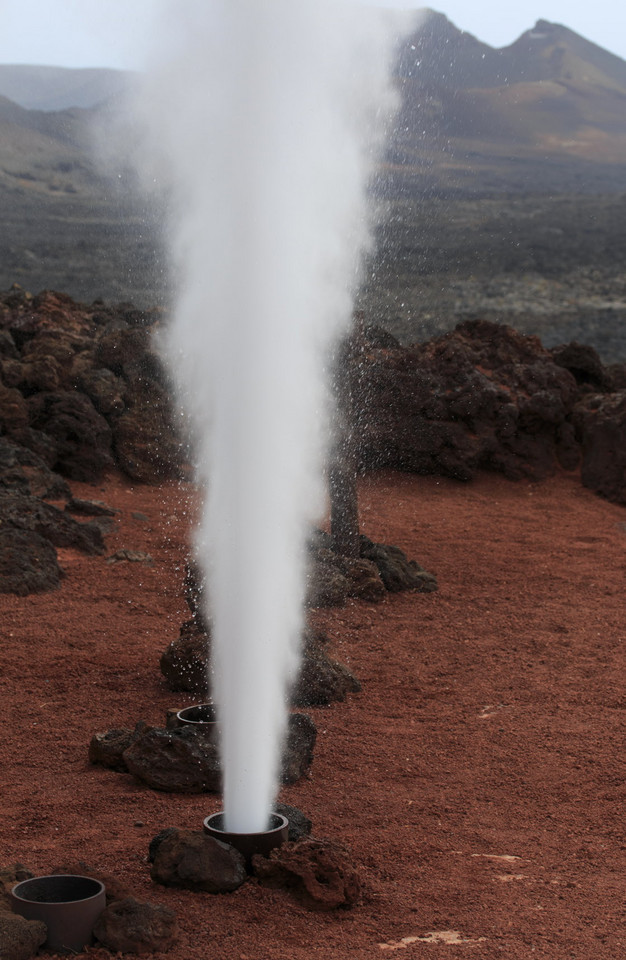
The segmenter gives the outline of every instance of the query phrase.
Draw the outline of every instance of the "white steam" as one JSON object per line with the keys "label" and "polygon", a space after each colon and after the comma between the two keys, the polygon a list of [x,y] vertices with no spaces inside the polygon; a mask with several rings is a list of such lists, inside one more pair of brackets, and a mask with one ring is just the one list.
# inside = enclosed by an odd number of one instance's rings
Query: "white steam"
{"label": "white steam", "polygon": [[286,692],[297,668],[299,639],[303,625],[304,551],[308,527],[323,505],[322,471],[329,438],[329,403],[324,373],[331,348],[348,329],[363,256],[371,240],[366,186],[394,99],[388,77],[394,37],[388,23],[370,10],[328,0],[185,0],[166,24],[167,44],[156,53],[141,107],[152,131],[153,172],[167,179],[171,197],[170,236],[176,301],[166,349],[181,399],[194,424],[198,477],[208,492],[197,548],[208,578],[216,675],[214,683],[222,729],[226,829],[238,832],[264,831],[276,792],[281,746],[286,724]]}

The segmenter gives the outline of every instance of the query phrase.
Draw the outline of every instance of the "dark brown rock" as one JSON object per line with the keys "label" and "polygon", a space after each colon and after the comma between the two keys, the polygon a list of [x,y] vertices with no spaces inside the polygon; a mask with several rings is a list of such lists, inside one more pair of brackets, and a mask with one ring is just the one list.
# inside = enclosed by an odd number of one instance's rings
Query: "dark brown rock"
{"label": "dark brown rock", "polygon": [[11,527],[36,533],[57,547],[73,547],[89,555],[99,555],[104,553],[104,543],[101,531],[95,523],[79,523],[62,510],[35,497],[0,489],[0,516],[3,527]]}
{"label": "dark brown rock", "polygon": [[335,556],[331,550],[319,550],[309,564],[307,580],[307,595],[306,600],[307,606],[315,608],[321,607],[342,606],[345,602],[350,593],[350,583],[348,579],[335,562]]}
{"label": "dark brown rock", "polygon": [[34,873],[30,869],[20,862],[17,862],[9,866],[0,867],[0,888],[7,892],[17,883],[33,877]]}
{"label": "dark brown rock", "polygon": [[328,638],[318,631],[306,630],[304,639],[301,663],[298,679],[291,692],[290,699],[292,705],[300,707],[326,705],[336,701],[344,701],[348,693],[355,693],[361,691],[361,684],[346,666],[331,658],[327,653]]}
{"label": "dark brown rock", "polygon": [[64,479],[52,471],[43,459],[27,447],[4,437],[0,437],[0,488],[44,499],[62,500],[71,497],[70,488]]}
{"label": "dark brown rock", "polygon": [[150,331],[142,327],[129,327],[121,323],[118,327],[107,329],[98,339],[95,355],[95,366],[101,368],[107,368],[117,376],[131,379],[139,374],[148,375],[154,371],[155,364],[159,363],[154,356],[149,360],[151,340]]}
{"label": "dark brown rock", "polygon": [[21,596],[59,588],[62,572],[58,564],[56,550],[48,540],[33,530],[24,530],[9,525],[0,527],[0,593],[12,593]]}
{"label": "dark brown rock", "polygon": [[189,793],[219,792],[221,788],[221,775],[218,746],[214,741],[189,727],[170,730],[159,728],[152,728],[132,743],[123,753],[123,759],[129,772],[153,788],[161,791]]}
{"label": "dark brown rock", "polygon": [[102,733],[95,733],[90,742],[88,754],[89,760],[92,764],[99,765],[121,772],[127,772],[126,762],[123,755],[126,750],[150,728],[141,720],[134,729],[126,728],[115,728]]}
{"label": "dark brown rock", "polygon": [[[221,788],[221,769],[218,743],[213,730],[205,731],[189,725],[169,728],[154,728],[139,724],[134,732],[124,728],[94,735],[89,746],[89,761],[122,771],[127,771],[153,788],[168,792],[192,793],[219,792]],[[294,783],[308,772],[312,764],[317,732],[314,722],[306,714],[289,714],[286,740],[281,763],[281,778],[284,783]]]}
{"label": "dark brown rock", "polygon": [[159,904],[138,901],[134,897],[128,896],[121,900],[115,900],[105,908],[96,922],[93,932],[96,940],[112,953],[119,954],[135,954],[166,953],[173,945],[177,936],[177,924],[175,912]]}
{"label": "dark brown rock", "polygon": [[[328,704],[335,701],[343,701],[348,693],[357,692],[361,689],[360,684],[348,668],[331,657],[327,651],[328,638],[319,632],[305,629],[303,637],[302,655],[298,678],[290,693],[291,706],[300,707]],[[195,693],[199,701],[210,699],[210,637],[194,617],[182,624],[180,636],[169,644],[160,659],[160,668],[171,690]]]}
{"label": "dark brown rock", "polygon": [[171,689],[175,691],[186,691],[196,694],[200,700],[205,700],[210,696],[209,683],[209,660],[210,638],[196,619],[192,618],[181,625],[180,636],[170,643],[160,658],[160,669]]}
{"label": "dark brown rock", "polygon": [[622,390],[626,390],[626,363],[622,362],[622,363],[609,364],[606,368],[612,386],[612,390],[616,392]]}
{"label": "dark brown rock", "polygon": [[399,548],[375,544],[363,536],[357,539],[357,547],[360,552],[360,558],[350,558],[337,553],[332,548],[332,538],[330,534],[316,530],[309,540],[309,563],[307,587],[307,602],[310,607],[343,605],[347,597],[373,602],[381,601],[388,591],[419,590],[425,592],[436,589],[436,578],[423,569],[414,561],[409,561]]}
{"label": "dark brown rock", "polygon": [[4,369],[2,369],[2,382],[0,382],[0,432],[11,435],[15,431],[27,427],[29,422],[27,403],[19,390],[13,388],[4,375]]}
{"label": "dark brown rock", "polygon": [[431,592],[437,589],[437,582],[435,576],[424,570],[416,561],[408,560],[403,551],[396,546],[377,544],[361,534],[360,541],[361,556],[368,559],[374,564],[387,591],[396,592],[414,590],[420,592]]}
{"label": "dark brown rock", "polygon": [[[12,429],[6,434],[14,443],[38,456],[51,471],[58,459],[58,447],[54,438],[43,432],[27,426],[19,426]],[[66,496],[51,499],[66,499]],[[66,487],[69,495],[69,488],[66,483]]]}
{"label": "dark brown rock", "polygon": [[28,399],[30,426],[46,433],[55,439],[57,446],[57,459],[53,467],[66,477],[84,482],[98,482],[113,465],[111,450],[111,431],[107,422],[96,410],[87,395],[76,392],[58,391],[49,393],[37,393]]}
{"label": "dark brown rock", "polygon": [[91,338],[83,333],[61,326],[40,330],[35,337],[25,343],[22,350],[22,359],[26,364],[42,358],[52,359],[60,382],[67,386],[67,376],[73,368],[77,356],[88,352],[92,355],[90,348]]}
{"label": "dark brown rock", "polygon": [[115,375],[112,371],[105,368],[90,369],[88,368],[78,374],[78,380],[80,387],[92,402],[96,410],[105,417],[123,412],[125,405],[124,401],[125,387],[123,380]]}
{"label": "dark brown rock", "polygon": [[28,960],[36,955],[39,947],[43,945],[47,937],[47,927],[43,922],[36,920],[28,920],[12,912],[8,907],[0,906],[0,957],[4,960]]}
{"label": "dark brown rock", "polygon": [[526,337],[503,325],[475,320],[462,323],[451,333],[408,348],[367,350],[359,359],[358,370],[354,372],[355,416],[359,426],[360,458],[363,467],[387,466],[424,474],[440,474],[467,481],[481,468],[499,470],[514,480],[524,476],[539,479],[553,472],[558,462],[559,429],[571,414],[580,389],[570,371],[558,365],[536,337]]}
{"label": "dark brown rock", "polygon": [[165,479],[181,476],[182,447],[179,439],[172,429],[169,413],[169,408],[166,404],[151,402],[124,412],[113,424],[113,441],[116,458],[121,469],[133,479],[145,483],[157,483]]}
{"label": "dark brown rock", "polygon": [[8,358],[19,359],[19,353],[12,336],[9,330],[0,329],[0,359]]}
{"label": "dark brown rock", "polygon": [[573,341],[569,343],[557,346],[551,349],[550,353],[557,365],[569,371],[575,379],[578,385],[592,392],[610,390],[612,386],[612,379],[609,372],[602,362],[596,350],[591,346]]}
{"label": "dark brown rock", "polygon": [[317,734],[317,729],[314,722],[309,716],[299,713],[289,714],[287,736],[281,762],[281,779],[283,783],[288,784],[294,783],[307,774],[312,764]]}
{"label": "dark brown rock", "polygon": [[97,500],[87,500],[78,498],[70,497],[65,507],[65,511],[75,514],[98,517],[114,517],[119,511],[109,507],[104,502]]}
{"label": "dark brown rock", "polygon": [[582,459],[581,478],[585,486],[614,503],[626,504],[626,389],[609,395],[596,394],[588,396],[579,403],[576,410],[576,426],[582,445]]}
{"label": "dark brown rock", "polygon": [[386,594],[386,588],[376,564],[369,559],[363,557],[359,558],[338,557],[336,562],[339,569],[348,581],[350,597],[368,602],[380,602]]}
{"label": "dark brown rock", "polygon": [[327,910],[352,907],[359,901],[361,894],[361,882],[357,871],[351,862],[348,851],[338,844],[310,838],[294,843],[287,843],[271,852],[269,858],[255,856],[252,861],[254,872],[262,884],[287,889],[309,908],[316,910]]}
{"label": "dark brown rock", "polygon": [[199,831],[174,830],[162,839],[155,852],[151,873],[152,880],[165,885],[203,891],[214,894],[232,892],[244,883],[247,878],[245,860],[242,854],[229,845],[221,842]]}
{"label": "dark brown rock", "polygon": [[42,391],[55,392],[61,387],[61,374],[58,362],[53,356],[43,355],[35,356],[23,360],[19,365],[19,380],[11,385],[19,387],[25,395],[29,396],[33,393]]}
{"label": "dark brown rock", "polygon": [[153,863],[155,859],[157,851],[160,845],[166,837],[174,835],[179,831],[175,828],[165,828],[152,838],[149,845],[148,856],[148,862]]}
{"label": "dark brown rock", "polygon": [[294,842],[310,835],[312,828],[312,822],[300,809],[288,804],[282,803],[276,803],[273,807],[273,811],[287,818],[289,824],[288,835],[288,841]]}

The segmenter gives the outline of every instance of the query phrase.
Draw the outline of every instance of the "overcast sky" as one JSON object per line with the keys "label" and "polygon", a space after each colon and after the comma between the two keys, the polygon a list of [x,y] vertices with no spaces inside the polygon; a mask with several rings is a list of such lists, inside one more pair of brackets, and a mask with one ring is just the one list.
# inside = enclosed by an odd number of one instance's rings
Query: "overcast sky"
{"label": "overcast sky", "polygon": [[[141,69],[142,53],[154,10],[162,0],[0,0],[0,63],[34,63],[75,67],[104,66]],[[581,0],[528,0],[517,4],[501,0],[443,0],[433,8],[446,14],[454,24],[494,47],[507,46],[540,18],[563,24],[592,41],[626,59],[626,3],[622,0],[596,0],[592,3]],[[378,0],[378,5],[393,7],[420,7],[424,5],[410,0]],[[186,0],[175,0],[183,6]]]}

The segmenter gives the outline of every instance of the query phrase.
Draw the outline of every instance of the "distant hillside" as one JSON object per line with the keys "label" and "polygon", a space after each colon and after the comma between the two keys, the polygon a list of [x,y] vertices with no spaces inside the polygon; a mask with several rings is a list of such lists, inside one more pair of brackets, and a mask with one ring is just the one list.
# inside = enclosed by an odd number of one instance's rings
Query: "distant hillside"
{"label": "distant hillside", "polygon": [[453,188],[483,191],[513,189],[563,191],[580,189],[584,181],[591,192],[626,188],[626,63],[565,27],[540,20],[509,47],[496,50],[455,27],[443,14],[428,11],[422,25],[401,47],[396,74],[402,94],[402,109],[390,156],[391,166],[400,167],[404,183],[412,177]]}
{"label": "distant hillside", "polygon": [[[429,11],[420,28],[400,46],[396,72],[402,107],[375,184],[382,199],[379,253],[368,268],[361,301],[369,317],[406,340],[452,327],[458,318],[475,315],[504,320],[547,339],[574,337],[596,344],[605,358],[626,356],[626,63],[562,26],[541,20],[511,45],[497,51],[454,26],[444,15]],[[17,282],[34,292],[50,286],[85,302],[99,297],[149,306],[167,301],[168,270],[163,252],[163,212],[154,198],[140,198],[120,156],[118,168],[105,178],[94,156],[92,129],[135,76],[116,71],[0,66],[0,290]]]}
{"label": "distant hillside", "polygon": [[131,81],[133,74],[127,72],[103,68],[75,69],[47,66],[21,65],[0,65],[0,95],[29,110],[50,111],[59,111],[74,107],[91,108],[123,92]]}

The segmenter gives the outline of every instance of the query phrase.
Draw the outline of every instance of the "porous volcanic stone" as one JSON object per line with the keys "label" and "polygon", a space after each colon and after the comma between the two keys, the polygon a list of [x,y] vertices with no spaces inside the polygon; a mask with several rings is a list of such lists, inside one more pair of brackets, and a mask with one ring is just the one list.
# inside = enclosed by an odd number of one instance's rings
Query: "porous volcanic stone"
{"label": "porous volcanic stone", "polygon": [[98,368],[107,368],[116,375],[132,379],[139,373],[148,374],[152,371],[154,360],[149,364],[146,359],[150,352],[151,340],[150,331],[141,327],[129,327],[124,323],[119,323],[103,332],[98,339],[95,356],[95,362]]}
{"label": "porous volcanic stone", "polygon": [[85,394],[67,391],[36,393],[27,399],[30,426],[46,433],[55,439],[57,446],[57,459],[53,467],[63,475],[75,480],[90,483],[98,482],[113,466],[111,451],[111,430],[107,422],[96,410],[91,401]]}
{"label": "porous volcanic stone", "polygon": [[581,473],[582,482],[585,486],[614,503],[626,504],[626,389],[609,395],[595,394],[587,397],[578,404],[576,411],[576,419],[577,429],[581,438],[583,455]]}
{"label": "porous volcanic stone", "polygon": [[293,706],[300,707],[326,705],[336,701],[344,701],[348,693],[355,693],[361,691],[361,684],[346,666],[332,659],[327,652],[328,638],[322,632],[306,629],[304,636],[304,643],[299,677],[290,694],[290,701]]}
{"label": "porous volcanic stone", "polygon": [[179,637],[170,642],[160,659],[160,669],[170,688],[175,691],[184,691],[194,693],[203,701],[209,698],[209,657],[210,637],[195,616],[181,625]]}
{"label": "porous volcanic stone", "polygon": [[149,845],[148,858],[149,863],[153,863],[155,859],[157,851],[160,845],[166,837],[176,834],[178,832],[176,828],[165,828],[152,838]]}
{"label": "porous volcanic stone", "polygon": [[317,732],[316,725],[308,715],[299,713],[292,713],[288,719],[288,728],[286,742],[281,761],[281,778],[283,783],[291,784],[296,782],[309,771],[312,764]]}
{"label": "porous volcanic stone", "polygon": [[233,891],[243,884],[247,878],[245,859],[235,848],[199,831],[175,830],[163,838],[156,849],[151,870],[151,879],[164,885],[204,891],[210,893],[224,893]]}
{"label": "porous volcanic stone", "polygon": [[285,803],[275,803],[273,807],[274,812],[282,815],[287,818],[289,824],[288,837],[288,842],[294,842],[310,835],[312,828],[312,822],[300,809]]}
{"label": "porous volcanic stone", "polygon": [[436,578],[423,569],[416,561],[407,559],[404,553],[397,547],[374,543],[362,535],[359,540],[360,557],[354,559],[343,556],[332,549],[332,536],[327,532],[316,530],[309,539],[309,562],[307,578],[307,604],[311,607],[321,607],[342,605],[348,597],[373,602],[381,601],[388,591],[414,590],[428,592],[437,588]]}
{"label": "porous volcanic stone", "polygon": [[133,730],[129,728],[115,728],[102,733],[95,733],[90,742],[88,755],[90,763],[100,765],[121,772],[127,772],[126,762],[123,755],[126,750],[149,729],[145,722],[139,721]]}
{"label": "porous volcanic stone", "polygon": [[306,603],[310,608],[343,606],[350,592],[350,585],[346,576],[333,561],[334,557],[331,551],[319,551],[317,555],[310,561],[307,573],[307,583]]}
{"label": "porous volcanic stone", "polygon": [[4,960],[28,960],[36,955],[39,947],[43,945],[47,937],[47,927],[43,922],[36,920],[28,920],[13,912],[7,907],[0,905],[0,957]]}
{"label": "porous volcanic stone", "polygon": [[360,548],[361,556],[370,560],[377,568],[384,586],[389,593],[414,590],[420,592],[431,592],[437,589],[437,582],[435,576],[427,572],[415,560],[408,560],[403,551],[396,546],[379,544],[373,542],[363,535],[360,535]]}
{"label": "porous volcanic stone", "polygon": [[504,325],[475,319],[459,324],[454,331],[420,344],[398,349],[368,349],[354,361],[354,412],[358,429],[358,454],[362,468],[386,466],[411,472],[448,476],[462,480],[470,480],[480,468],[499,471],[512,479],[528,478],[541,479],[553,472],[559,461],[560,429],[571,413],[580,390],[572,373],[557,363],[536,337],[524,336]]}
{"label": "porous volcanic stone", "polygon": [[106,417],[120,413],[124,410],[124,399],[125,385],[123,380],[115,375],[112,371],[105,368],[92,369],[86,368],[81,371],[78,377],[79,385],[91,400],[97,412]]}
{"label": "porous volcanic stone", "polygon": [[549,351],[557,365],[566,369],[573,375],[579,387],[591,392],[610,390],[612,386],[612,379],[609,372],[602,362],[596,350],[590,346],[573,341],[553,348]]}
{"label": "porous volcanic stone", "polygon": [[[221,770],[218,744],[212,731],[207,732],[190,725],[172,728],[141,727],[141,723],[134,731],[124,728],[94,735],[89,746],[89,757],[92,762],[132,774],[153,788],[164,791],[186,793],[219,792],[221,788]],[[294,783],[308,772],[313,761],[317,730],[313,720],[305,714],[295,713],[289,715],[286,741],[281,762],[281,778],[283,783]]]}
{"label": "porous volcanic stone", "polygon": [[[343,701],[348,693],[361,691],[361,684],[348,668],[331,657],[327,652],[328,638],[322,632],[304,628],[301,662],[299,676],[290,693],[290,704],[295,707],[326,705],[335,701]],[[191,692],[198,696],[199,701],[205,701],[210,698],[210,636],[201,622],[195,616],[181,625],[180,636],[171,642],[161,656],[160,668],[171,690]]]}
{"label": "porous volcanic stone", "polygon": [[7,361],[3,361],[0,365],[0,372],[3,378],[0,384],[0,430],[5,434],[10,434],[15,430],[22,429],[28,426],[28,408],[25,400],[19,390],[8,386],[4,371],[4,367]]}
{"label": "porous volcanic stone", "polygon": [[180,464],[182,447],[179,438],[174,434],[170,421],[169,406],[159,398],[159,402],[147,403],[143,406],[137,406],[125,412],[113,422],[113,445],[118,464],[132,479],[146,483],[158,483],[165,479],[181,476]]}
{"label": "porous volcanic stone", "polygon": [[310,838],[294,843],[289,842],[271,851],[268,858],[256,856],[252,859],[253,870],[262,884],[288,889],[310,909],[321,910],[353,907],[361,896],[361,883],[357,871],[351,862],[349,852],[343,847],[325,840],[318,840]]}
{"label": "porous volcanic stone", "polygon": [[64,500],[70,497],[71,493],[66,481],[51,470],[45,460],[36,452],[28,448],[27,438],[20,437],[21,444],[0,436],[0,488],[44,499]]}
{"label": "porous volcanic stone", "polygon": [[309,562],[307,572],[307,587],[306,602],[309,607],[326,607],[343,605],[348,597],[374,602],[380,601],[386,594],[384,585],[374,564],[363,558],[349,558],[336,553],[332,548],[332,537],[321,531],[315,531],[309,542]]}
{"label": "porous volcanic stone", "polygon": [[175,912],[159,904],[138,901],[133,897],[129,896],[121,900],[115,900],[105,908],[96,922],[93,932],[96,940],[114,954],[135,954],[166,953],[174,944],[177,934],[177,924]]}
{"label": "porous volcanic stone", "polygon": [[107,506],[104,502],[96,500],[88,500],[72,497],[71,495],[64,509],[68,512],[87,516],[100,517],[114,517],[119,511],[113,508]]}
{"label": "porous volcanic stone", "polygon": [[58,588],[61,576],[61,570],[58,564],[56,551],[53,545],[41,535],[31,530],[21,530],[11,526],[0,527],[0,593],[11,593],[22,596]]}
{"label": "porous volcanic stone", "polygon": [[221,788],[221,775],[218,746],[214,741],[190,727],[174,729],[151,728],[144,734],[132,742],[122,755],[128,772],[155,789],[170,792],[195,793],[208,792],[219,792]]}
{"label": "porous volcanic stone", "polygon": [[45,502],[39,498],[0,489],[0,517],[3,526],[9,526],[22,530],[35,532],[57,547],[73,547],[89,555],[98,555],[104,553],[104,542],[101,530],[94,522],[79,523],[68,514],[54,506]]}
{"label": "porous volcanic stone", "polygon": [[10,902],[9,893],[15,884],[27,879],[34,877],[34,873],[22,863],[18,862],[10,866],[0,867],[0,899],[3,898],[5,903],[10,906]]}

